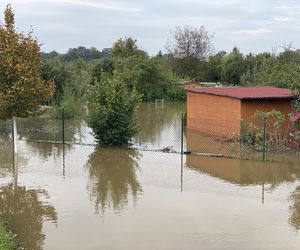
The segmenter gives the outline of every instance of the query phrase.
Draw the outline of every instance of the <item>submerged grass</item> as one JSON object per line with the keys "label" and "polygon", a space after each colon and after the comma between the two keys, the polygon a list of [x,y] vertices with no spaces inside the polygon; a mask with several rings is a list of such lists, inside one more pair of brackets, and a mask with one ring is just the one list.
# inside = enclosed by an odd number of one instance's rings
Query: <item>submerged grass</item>
{"label": "submerged grass", "polygon": [[12,233],[8,232],[3,224],[3,223],[0,222],[0,250],[11,250],[15,249],[15,245],[14,245]]}

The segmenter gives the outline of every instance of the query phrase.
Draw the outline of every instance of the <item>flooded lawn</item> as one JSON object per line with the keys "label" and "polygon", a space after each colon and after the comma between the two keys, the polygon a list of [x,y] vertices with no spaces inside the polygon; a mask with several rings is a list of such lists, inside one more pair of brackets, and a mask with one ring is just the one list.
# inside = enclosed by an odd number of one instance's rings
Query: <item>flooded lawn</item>
{"label": "flooded lawn", "polygon": [[[162,250],[171,249],[300,249],[300,167],[286,164],[204,157],[189,155],[184,157],[184,165],[181,169],[181,158],[179,154],[123,149],[106,149],[80,145],[65,145],[28,141],[28,135],[24,134],[19,142],[20,154],[17,162],[18,172],[13,171],[14,160],[10,152],[12,145],[8,138],[1,137],[0,168],[0,216],[7,220],[9,224],[27,249],[84,249],[157,249]],[[143,107],[141,120],[145,126],[134,142],[147,148],[169,146],[168,142],[176,138],[169,135],[180,129],[180,117],[184,106],[166,103],[164,108],[148,104]],[[89,130],[79,122],[71,136],[87,143],[93,139],[88,134]]]}

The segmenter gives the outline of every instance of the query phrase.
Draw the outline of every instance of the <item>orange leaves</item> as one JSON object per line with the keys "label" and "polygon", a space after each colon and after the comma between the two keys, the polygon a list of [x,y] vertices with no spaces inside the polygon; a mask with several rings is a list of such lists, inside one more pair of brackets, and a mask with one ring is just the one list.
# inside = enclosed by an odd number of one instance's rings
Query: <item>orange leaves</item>
{"label": "orange leaves", "polygon": [[23,117],[28,116],[29,112],[33,112],[37,109],[39,105],[48,100],[54,94],[55,86],[53,82],[46,83],[41,79],[40,74],[41,62],[39,53],[40,49],[37,40],[32,37],[32,31],[28,34],[20,33],[16,32],[14,26],[14,14],[10,6],[7,6],[5,13],[5,25],[0,27],[0,111],[0,118],[9,118],[13,115]]}

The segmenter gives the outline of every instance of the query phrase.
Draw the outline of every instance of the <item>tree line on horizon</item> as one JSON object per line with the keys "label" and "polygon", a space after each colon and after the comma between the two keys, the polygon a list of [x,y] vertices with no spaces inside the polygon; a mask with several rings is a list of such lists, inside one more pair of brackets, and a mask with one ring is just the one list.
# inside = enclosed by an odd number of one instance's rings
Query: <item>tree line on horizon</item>
{"label": "tree line on horizon", "polygon": [[299,95],[300,79],[300,50],[293,48],[291,44],[284,45],[280,53],[268,52],[243,54],[236,46],[230,52],[222,51],[214,53],[212,38],[204,27],[196,28],[185,26],[176,28],[165,47],[166,53],[159,52],[154,56],[150,56],[138,47],[137,41],[130,37],[118,39],[110,48],[106,48],[101,51],[95,48],[86,48],[82,46],[71,48],[65,53],[59,53],[55,51],[47,53],[41,51],[42,65],[41,74],[44,80],[48,81],[53,79],[56,85],[56,90],[53,100],[55,104],[62,102],[64,96],[73,96],[77,100],[81,99],[85,100],[88,86],[100,80],[101,77],[114,74],[126,81],[129,87],[135,87],[142,97],[142,101],[151,101],[162,98],[173,100],[184,100],[184,94],[178,89],[177,82],[184,80],[192,80],[206,82],[219,82],[226,86],[246,86],[267,85],[291,89]]}

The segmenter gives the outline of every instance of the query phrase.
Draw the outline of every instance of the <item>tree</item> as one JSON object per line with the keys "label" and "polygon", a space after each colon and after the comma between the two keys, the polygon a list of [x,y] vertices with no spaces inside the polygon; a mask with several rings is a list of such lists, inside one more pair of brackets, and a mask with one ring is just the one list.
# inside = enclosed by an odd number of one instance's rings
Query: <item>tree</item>
{"label": "tree", "polygon": [[65,84],[67,80],[71,78],[71,74],[68,70],[66,66],[66,63],[64,63],[58,58],[52,58],[50,59],[42,60],[41,71],[41,76],[43,80],[47,82],[53,80],[55,84],[55,92],[52,99],[53,104],[58,104],[62,101],[63,95],[63,87]]}
{"label": "tree", "polygon": [[151,101],[159,98],[163,98],[167,95],[168,86],[175,81],[174,75],[166,58],[162,56],[150,57],[144,52],[137,49],[136,41],[131,38],[127,38],[124,40],[120,39],[114,44],[112,56],[103,59],[92,69],[92,85],[105,79],[110,78],[117,78],[125,84],[130,92],[134,87],[138,93],[142,95],[143,101]]}
{"label": "tree", "polygon": [[128,57],[137,54],[146,54],[145,52],[139,49],[138,48],[136,44],[137,40],[134,39],[130,37],[129,38],[125,37],[124,39],[122,38],[118,39],[114,44],[112,50],[112,56],[117,57]]}
{"label": "tree", "polygon": [[41,62],[40,55],[40,48],[37,40],[32,35],[32,31],[27,34],[16,32],[14,24],[14,14],[10,5],[7,6],[4,12],[4,25],[0,25],[0,111],[0,118],[4,119],[13,118],[14,128],[14,137],[16,137],[16,129],[15,116],[26,117],[30,115],[38,109],[39,105],[49,99],[54,92],[55,88],[53,82],[44,83],[40,75]]}
{"label": "tree", "polygon": [[171,61],[175,72],[182,76],[187,76],[193,78],[197,72],[197,69],[200,63],[205,61],[211,54],[213,48],[211,40],[212,36],[205,30],[204,25],[199,28],[195,28],[190,26],[185,26],[183,27],[176,27],[175,31],[172,33],[172,37],[167,41],[166,49],[171,56]]}
{"label": "tree", "polygon": [[242,53],[236,48],[234,48],[232,52],[229,54],[223,57],[221,61],[221,68],[222,66],[221,73],[221,78],[222,82],[229,84],[238,85],[240,84],[240,77],[241,77],[243,73],[245,73],[247,69],[246,69],[244,61],[244,57]]}
{"label": "tree", "polygon": [[93,129],[93,134],[99,145],[114,146],[118,145],[120,146],[127,145],[133,137],[138,131],[137,120],[137,111],[140,101],[140,97],[135,90],[128,90],[127,86],[117,77],[104,79],[94,85],[91,85],[88,93],[89,107],[88,125]]}
{"label": "tree", "polygon": [[159,57],[151,58],[146,55],[137,54],[129,57],[120,59],[116,61],[116,65],[114,75],[123,81],[130,90],[134,88],[136,89],[138,93],[142,95],[143,101],[150,101],[161,98],[164,98],[166,95],[168,87],[173,81],[174,78],[171,71],[166,64],[165,60]]}

